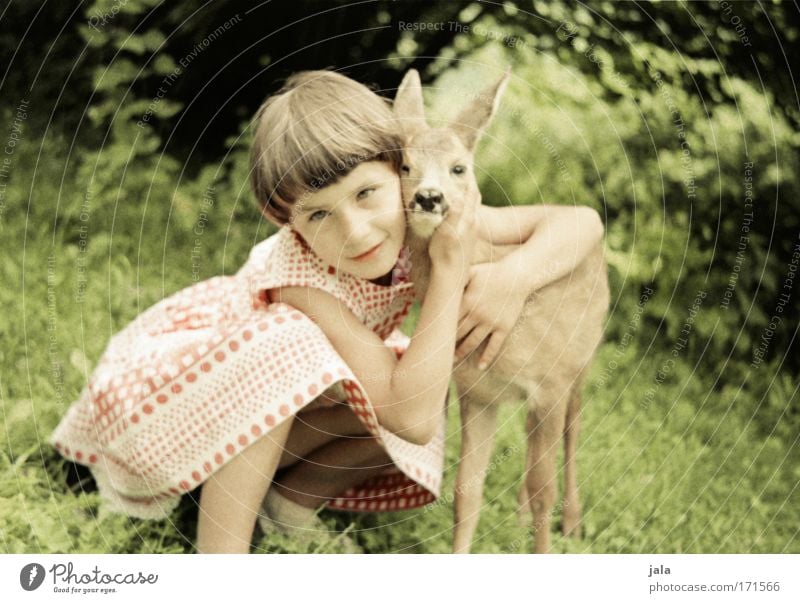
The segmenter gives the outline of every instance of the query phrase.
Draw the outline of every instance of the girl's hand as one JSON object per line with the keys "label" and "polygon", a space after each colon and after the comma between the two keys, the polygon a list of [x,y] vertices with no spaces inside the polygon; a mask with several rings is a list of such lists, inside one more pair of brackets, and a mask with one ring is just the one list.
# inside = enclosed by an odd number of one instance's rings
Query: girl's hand
{"label": "girl's hand", "polygon": [[438,226],[431,239],[429,246],[429,252],[434,269],[438,267],[462,275],[463,283],[467,280],[474,251],[474,242],[478,235],[476,216],[477,204],[468,202],[450,208],[444,221]]}
{"label": "girl's hand", "polygon": [[501,262],[477,264],[469,269],[469,281],[461,301],[459,323],[456,336],[457,345],[456,359],[460,360],[469,354],[488,338],[488,343],[479,360],[479,367],[482,371],[493,362],[519,318],[524,306],[528,293],[521,284],[519,276],[514,267]]}

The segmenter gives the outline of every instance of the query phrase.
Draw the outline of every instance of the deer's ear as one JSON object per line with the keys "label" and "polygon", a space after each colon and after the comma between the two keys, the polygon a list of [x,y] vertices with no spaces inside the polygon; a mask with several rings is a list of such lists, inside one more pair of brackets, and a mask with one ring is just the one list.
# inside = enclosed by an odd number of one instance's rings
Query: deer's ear
{"label": "deer's ear", "polygon": [[397,91],[393,106],[393,115],[398,122],[403,133],[407,139],[415,133],[427,127],[420,79],[418,72],[414,69],[410,69],[404,77]]}
{"label": "deer's ear", "polygon": [[511,71],[510,66],[501,78],[494,84],[484,91],[467,105],[450,125],[469,151],[473,151],[478,140],[496,112],[503,94],[510,78]]}

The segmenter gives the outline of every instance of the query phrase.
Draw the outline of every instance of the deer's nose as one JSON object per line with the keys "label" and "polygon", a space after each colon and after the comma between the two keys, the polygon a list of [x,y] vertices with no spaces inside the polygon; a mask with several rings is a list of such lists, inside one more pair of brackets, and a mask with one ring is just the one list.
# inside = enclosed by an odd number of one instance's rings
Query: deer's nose
{"label": "deer's nose", "polygon": [[430,212],[435,212],[438,206],[439,211],[442,211],[443,199],[442,193],[436,189],[420,189],[414,196],[414,204],[420,207],[423,211]]}

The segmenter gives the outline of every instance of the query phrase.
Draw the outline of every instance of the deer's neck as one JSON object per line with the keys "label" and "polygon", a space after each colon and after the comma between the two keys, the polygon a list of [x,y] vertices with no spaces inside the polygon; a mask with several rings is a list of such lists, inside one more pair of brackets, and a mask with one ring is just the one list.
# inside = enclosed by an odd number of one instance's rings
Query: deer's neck
{"label": "deer's neck", "polygon": [[429,239],[417,236],[409,228],[406,235],[406,239],[410,254],[411,270],[410,268],[411,280],[414,286],[415,295],[418,300],[422,300],[427,292],[430,280],[431,262],[428,250]]}

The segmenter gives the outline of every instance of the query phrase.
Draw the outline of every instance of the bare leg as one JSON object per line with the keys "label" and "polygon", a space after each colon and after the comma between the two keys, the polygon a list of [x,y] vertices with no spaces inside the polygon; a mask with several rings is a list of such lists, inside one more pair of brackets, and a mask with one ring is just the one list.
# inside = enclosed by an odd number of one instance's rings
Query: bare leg
{"label": "bare leg", "polygon": [[285,449],[279,463],[280,469],[293,465],[315,450],[343,436],[348,436],[352,438],[371,437],[363,424],[347,405],[323,408],[297,414],[285,445]]}
{"label": "bare leg", "polygon": [[484,483],[493,445],[496,422],[497,406],[474,403],[462,398],[460,402],[461,414],[461,431],[462,437],[460,458],[456,481],[455,500],[454,553],[469,553],[473,536],[478,523],[482,499]]}
{"label": "bare leg", "polygon": [[275,471],[292,424],[292,418],[289,418],[242,452],[208,479],[202,487],[198,518],[197,551],[203,553],[249,553],[256,518]]}
{"label": "bare leg", "polygon": [[369,478],[380,474],[388,468],[392,462],[385,450],[372,438],[339,438],[316,450],[302,460],[291,467],[276,481],[275,485],[279,493],[286,498],[304,507],[316,508],[351,487],[356,486]]}

